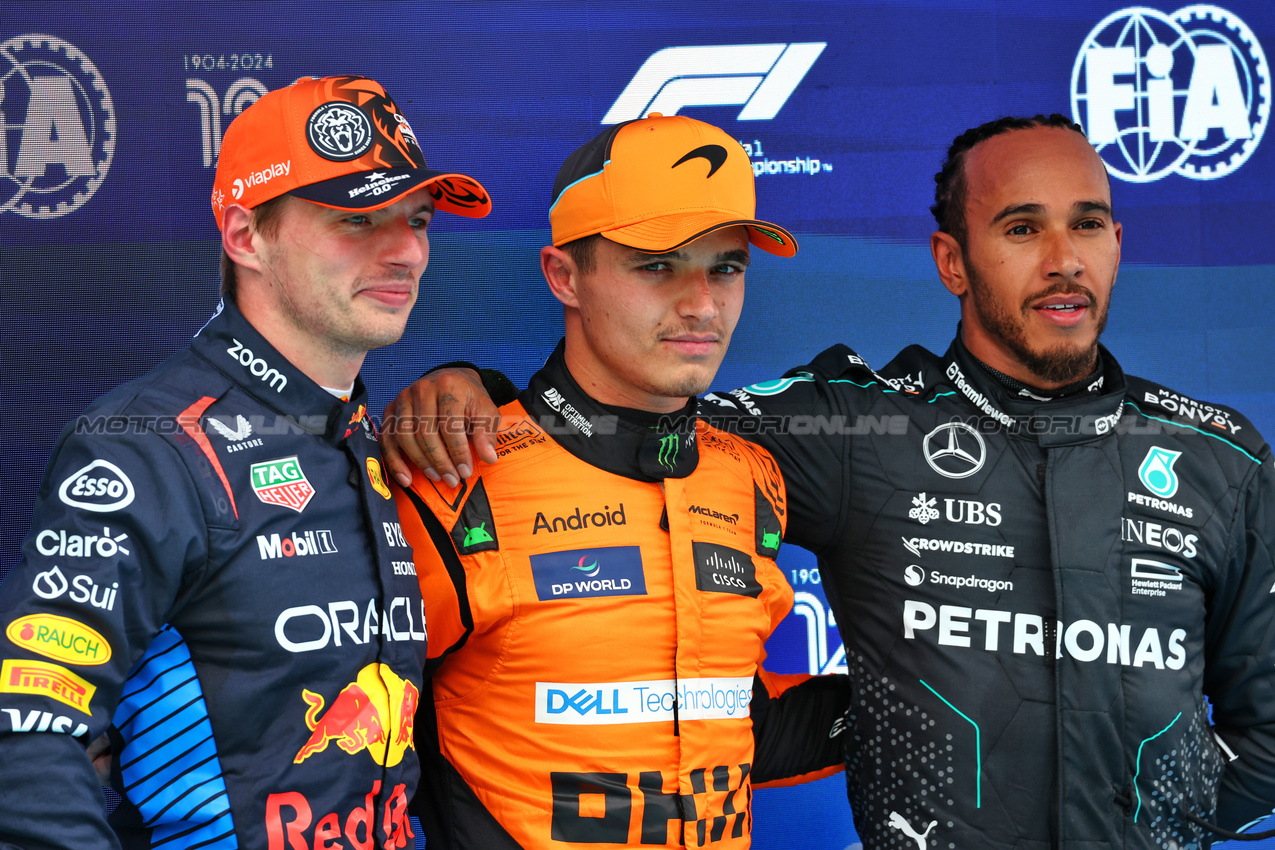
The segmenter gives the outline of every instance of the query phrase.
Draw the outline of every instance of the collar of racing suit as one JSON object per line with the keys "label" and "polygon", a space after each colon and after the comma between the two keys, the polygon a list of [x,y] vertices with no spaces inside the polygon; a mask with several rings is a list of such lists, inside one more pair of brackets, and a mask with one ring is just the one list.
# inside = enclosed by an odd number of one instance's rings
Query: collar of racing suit
{"label": "collar of racing suit", "polygon": [[214,314],[192,340],[191,350],[236,383],[240,389],[283,417],[281,427],[300,431],[318,436],[335,445],[340,443],[361,426],[373,437],[377,427],[366,411],[367,393],[361,378],[357,378],[348,401],[334,397],[297,368],[277,351],[242,314],[234,303],[223,299]]}
{"label": "collar of racing suit", "polygon": [[690,476],[697,466],[696,411],[697,399],[691,398],[682,410],[665,415],[604,405],[588,396],[572,377],[565,363],[565,341],[560,341],[543,368],[534,375],[518,398],[526,411],[563,448],[586,463],[611,473],[635,480],[651,482]]}
{"label": "collar of racing suit", "polygon": [[1122,415],[1126,384],[1124,374],[1116,360],[1103,346],[1099,345],[1100,364],[1084,391],[1052,399],[1042,399],[1023,395],[999,382],[964,345],[959,331],[943,359],[944,376],[957,395],[961,395],[1012,435],[1034,440],[1044,447],[1080,444],[1111,433]]}

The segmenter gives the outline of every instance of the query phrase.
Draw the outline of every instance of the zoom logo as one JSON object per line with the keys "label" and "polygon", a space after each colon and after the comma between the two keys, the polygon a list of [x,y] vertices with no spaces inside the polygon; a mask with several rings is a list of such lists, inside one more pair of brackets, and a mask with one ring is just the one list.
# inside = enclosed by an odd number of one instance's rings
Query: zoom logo
{"label": "zoom logo", "polygon": [[670,47],[657,51],[647,59],[601,121],[604,126],[641,118],[653,112],[672,116],[686,106],[743,105],[737,120],[769,120],[775,117],[825,48],[826,42],[809,43]]}

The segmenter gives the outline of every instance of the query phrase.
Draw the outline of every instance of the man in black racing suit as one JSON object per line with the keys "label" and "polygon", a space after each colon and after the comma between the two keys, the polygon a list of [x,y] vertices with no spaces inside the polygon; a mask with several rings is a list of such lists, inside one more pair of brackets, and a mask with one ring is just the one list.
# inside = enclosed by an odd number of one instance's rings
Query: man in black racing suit
{"label": "man in black racing suit", "polygon": [[[944,285],[961,300],[958,336],[942,358],[914,345],[876,372],[846,346],[834,346],[782,379],[706,398],[700,413],[715,426],[760,442],[777,459],[787,483],[790,518],[784,539],[814,551],[845,647],[854,696],[848,718],[847,780],[856,824],[865,848],[994,848],[998,850],[1202,847],[1264,818],[1275,803],[1275,478],[1270,448],[1242,415],[1130,376],[1099,343],[1118,266],[1120,242],[1104,166],[1078,126],[1058,115],[994,121],[958,136],[937,179],[933,256]],[[471,402],[457,383],[449,413]],[[457,463],[469,458],[465,445],[447,446]],[[422,401],[400,395],[398,412]]]}
{"label": "man in black racing suit", "polygon": [[1199,846],[1268,815],[1275,800],[1275,482],[1270,448],[1243,416],[1128,375],[1098,342],[1118,264],[1119,235],[1103,165],[1077,126],[1056,117],[994,122],[957,138],[939,182],[933,251],[943,283],[962,300],[961,331],[942,357],[912,345],[877,372],[846,346],[834,346],[783,379],[708,398],[709,421],[755,439],[773,453],[789,486],[790,518],[785,540],[814,551],[845,646],[853,689],[847,776],[856,825],[865,847],[1152,848]]}
{"label": "man in black racing suit", "polygon": [[[422,600],[357,374],[366,352],[401,336],[429,252],[425,228],[435,208],[481,216],[490,207],[481,186],[468,178],[428,170],[408,124],[379,85],[362,77],[305,80],[264,96],[235,119],[225,137],[212,198],[223,237],[224,304],[188,347],[147,375],[101,398],[62,434],[42,485],[24,555],[0,589],[0,848],[274,848],[308,846],[409,848],[415,844],[406,808],[420,778],[412,731],[427,650]],[[110,726],[112,783],[125,797],[107,824],[98,778],[85,748]]]}

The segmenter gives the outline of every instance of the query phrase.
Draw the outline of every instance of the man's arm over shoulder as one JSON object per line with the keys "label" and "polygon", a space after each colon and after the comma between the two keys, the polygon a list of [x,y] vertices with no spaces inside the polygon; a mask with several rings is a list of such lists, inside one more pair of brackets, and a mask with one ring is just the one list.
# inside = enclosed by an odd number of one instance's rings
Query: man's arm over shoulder
{"label": "man's arm over shoulder", "polygon": [[1256,456],[1262,463],[1248,486],[1234,530],[1233,557],[1211,600],[1206,631],[1205,690],[1212,702],[1215,731],[1223,743],[1227,763],[1218,798],[1217,821],[1222,827],[1234,830],[1269,815],[1275,807],[1275,462],[1268,447]]}
{"label": "man's arm over shoulder", "polygon": [[0,782],[0,845],[7,841],[21,847],[118,847],[113,831],[106,824],[100,782],[85,748],[109,727],[128,674],[170,614],[183,586],[206,562],[208,536],[202,504],[179,453],[171,444],[124,414],[80,417],[61,438],[42,483],[22,558],[0,587]]}
{"label": "man's arm over shoulder", "polygon": [[785,540],[815,551],[824,548],[838,539],[848,491],[850,434],[857,421],[848,389],[875,379],[866,364],[848,347],[836,344],[806,365],[789,371],[781,378],[722,393],[712,392],[701,400],[700,415],[715,427],[761,445],[773,455],[787,484],[790,517]]}
{"label": "man's arm over shoulder", "polygon": [[760,668],[754,683],[751,713],[753,723],[755,753],[752,784],[763,787],[778,787],[816,780],[840,772],[844,766],[844,715],[849,707],[851,692],[848,676],[841,674],[816,675],[802,674],[777,674]]}

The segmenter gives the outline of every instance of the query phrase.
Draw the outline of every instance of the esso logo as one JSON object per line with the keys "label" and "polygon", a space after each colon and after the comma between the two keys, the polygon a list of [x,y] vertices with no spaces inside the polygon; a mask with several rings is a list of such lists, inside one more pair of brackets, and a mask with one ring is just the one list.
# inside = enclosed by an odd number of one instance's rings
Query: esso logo
{"label": "esso logo", "polygon": [[1151,182],[1175,173],[1190,179],[1207,180],[1224,177],[1242,166],[1254,152],[1269,121],[1271,95],[1270,71],[1262,48],[1251,29],[1234,14],[1215,5],[1195,4],[1168,14],[1144,6],[1118,10],[1100,21],[1084,40],[1073,66],[1071,89],[1072,117],[1083,126],[1113,176],[1131,182]]}
{"label": "esso logo", "polygon": [[98,459],[66,478],[58,490],[61,501],[70,506],[96,512],[109,512],[123,509],[132,503],[135,497],[135,491],[130,479],[120,468],[107,461]]}

